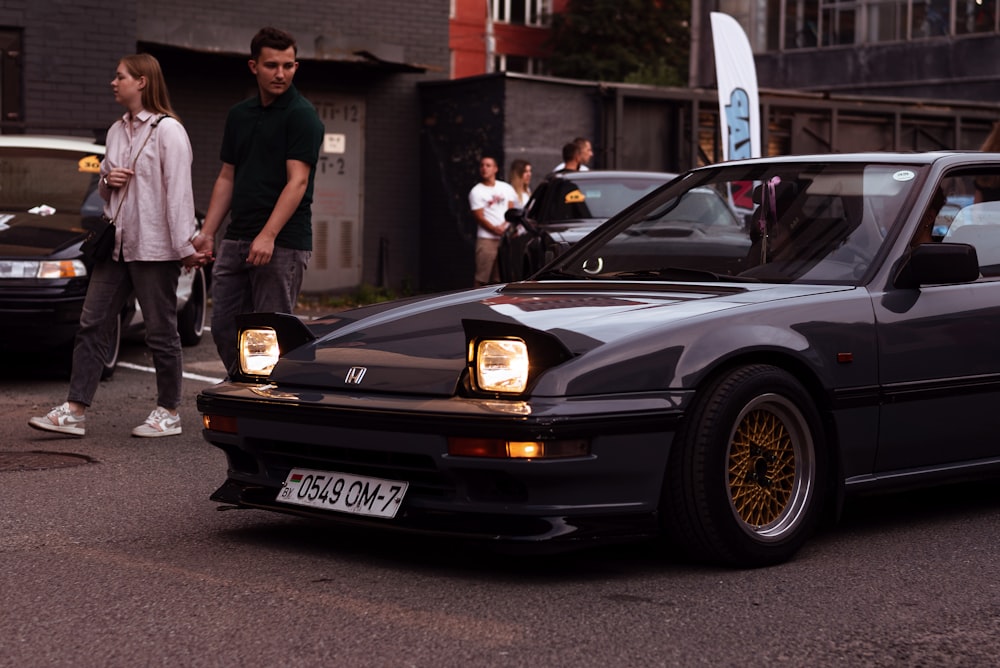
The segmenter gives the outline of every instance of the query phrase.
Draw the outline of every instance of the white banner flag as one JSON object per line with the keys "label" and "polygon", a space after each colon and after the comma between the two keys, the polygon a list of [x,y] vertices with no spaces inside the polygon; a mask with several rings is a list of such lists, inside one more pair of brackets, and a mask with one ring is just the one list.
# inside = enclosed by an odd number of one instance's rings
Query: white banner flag
{"label": "white banner flag", "polygon": [[735,160],[761,156],[760,135],[760,112],[755,64],[747,37],[739,23],[729,15],[718,12],[711,12],[711,21],[718,88],[721,130],[723,142],[723,160]]}

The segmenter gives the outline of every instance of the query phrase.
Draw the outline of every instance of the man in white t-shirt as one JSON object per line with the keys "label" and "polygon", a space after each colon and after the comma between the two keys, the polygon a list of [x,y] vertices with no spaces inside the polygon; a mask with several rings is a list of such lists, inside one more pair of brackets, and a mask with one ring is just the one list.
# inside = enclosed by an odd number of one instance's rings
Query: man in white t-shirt
{"label": "man in white t-shirt", "polygon": [[475,254],[475,286],[480,286],[499,282],[499,274],[496,260],[501,236],[508,226],[505,216],[506,211],[514,206],[517,196],[511,185],[496,178],[498,167],[496,160],[488,155],[480,159],[480,175],[481,181],[472,188],[469,194],[469,204],[478,226]]}

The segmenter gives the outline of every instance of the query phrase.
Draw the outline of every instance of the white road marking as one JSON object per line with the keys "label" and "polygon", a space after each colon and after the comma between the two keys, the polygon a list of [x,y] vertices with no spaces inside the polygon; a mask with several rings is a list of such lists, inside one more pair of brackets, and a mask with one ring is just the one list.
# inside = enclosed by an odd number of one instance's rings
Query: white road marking
{"label": "white road marking", "polygon": [[[219,378],[201,375],[188,372],[184,372],[182,375],[185,379],[205,382],[215,384],[223,382],[224,378]],[[124,368],[155,374],[155,368],[146,366],[139,365],[127,362],[119,362],[117,366]]]}

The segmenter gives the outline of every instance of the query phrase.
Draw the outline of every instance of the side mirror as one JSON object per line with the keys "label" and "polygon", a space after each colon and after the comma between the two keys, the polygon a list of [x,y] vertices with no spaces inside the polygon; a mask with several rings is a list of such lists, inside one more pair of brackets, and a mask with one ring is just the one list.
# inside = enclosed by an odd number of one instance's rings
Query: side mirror
{"label": "side mirror", "polygon": [[893,282],[894,287],[904,289],[918,288],[922,285],[967,283],[977,280],[980,275],[978,256],[975,247],[968,244],[956,243],[924,243],[911,250],[900,266]]}
{"label": "side mirror", "polygon": [[505,212],[504,216],[506,221],[516,224],[522,224],[524,220],[524,209],[520,208],[508,208]]}

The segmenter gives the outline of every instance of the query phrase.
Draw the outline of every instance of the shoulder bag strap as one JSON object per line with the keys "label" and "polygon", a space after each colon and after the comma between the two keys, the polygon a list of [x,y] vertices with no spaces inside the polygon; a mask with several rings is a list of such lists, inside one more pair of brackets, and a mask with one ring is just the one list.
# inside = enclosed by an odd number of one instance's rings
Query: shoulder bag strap
{"label": "shoulder bag strap", "polygon": [[[139,157],[159,123],[169,114],[160,114],[152,124],[149,131],[139,149],[136,153],[132,161],[131,169],[134,169]],[[123,204],[128,187],[131,182],[130,178],[126,183],[122,190],[122,195],[113,217],[110,222],[113,225],[117,219]]]}

